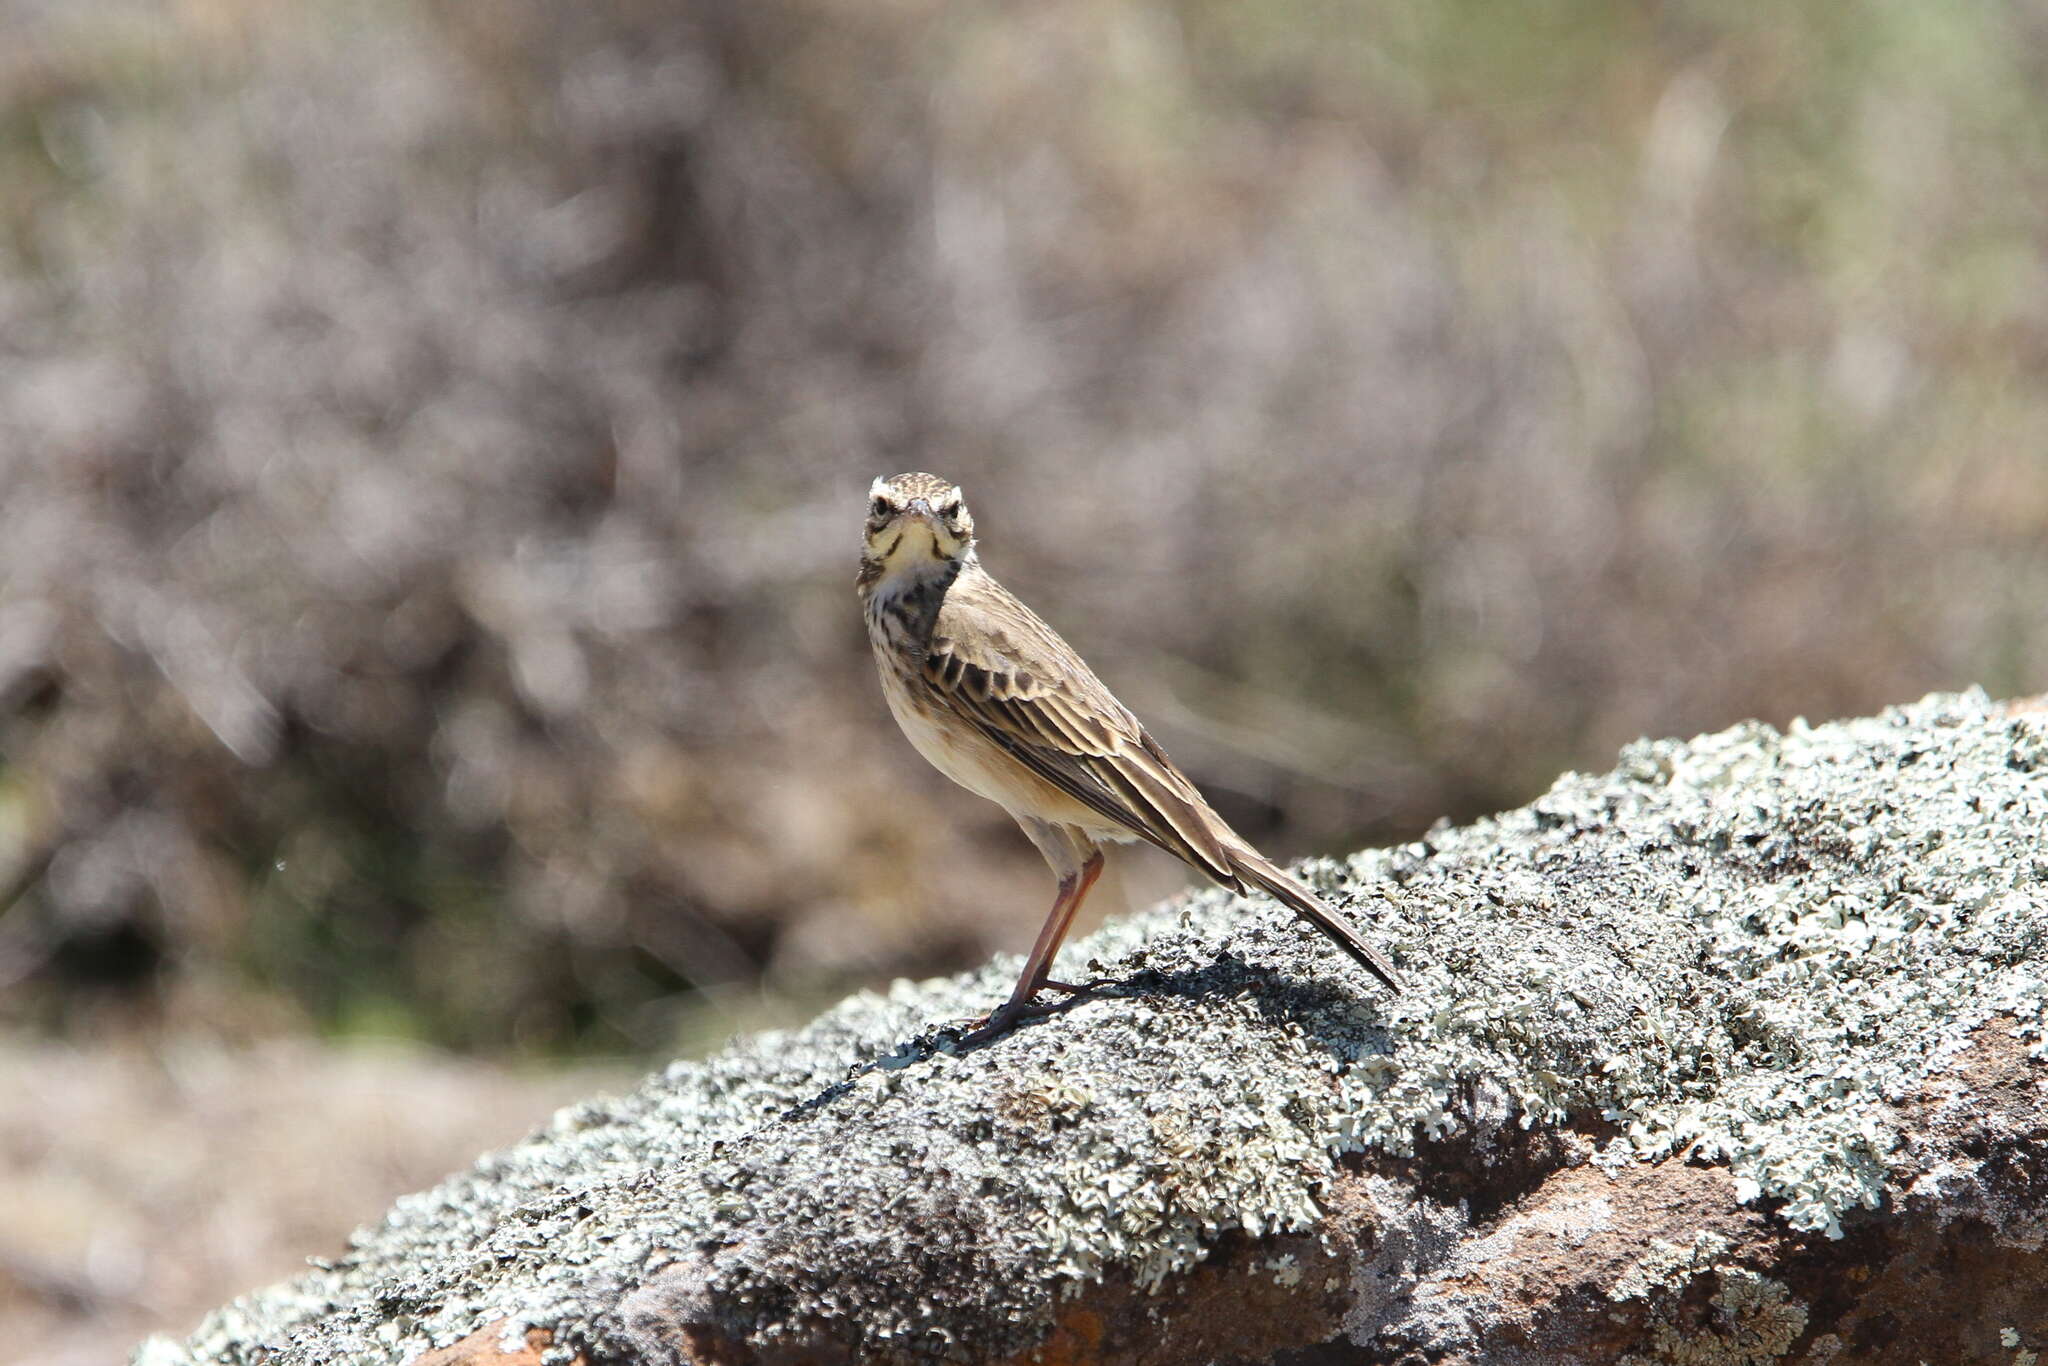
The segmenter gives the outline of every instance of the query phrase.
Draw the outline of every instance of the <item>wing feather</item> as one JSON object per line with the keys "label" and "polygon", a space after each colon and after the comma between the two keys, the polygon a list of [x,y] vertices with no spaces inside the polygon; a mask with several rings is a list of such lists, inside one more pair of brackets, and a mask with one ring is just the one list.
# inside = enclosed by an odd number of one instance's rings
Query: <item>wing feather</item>
{"label": "wing feather", "polygon": [[943,605],[922,665],[924,679],[954,712],[1040,777],[1121,828],[1167,850],[1226,885],[1238,886],[1228,829],[1144,729],[1056,633],[986,575],[959,581]]}
{"label": "wing feather", "polygon": [[1105,825],[1150,841],[1239,893],[1262,889],[1306,919],[1389,986],[1399,990],[1399,975],[1346,918],[1236,836],[1137,721],[1060,637],[977,566],[960,575],[942,604],[920,664],[931,695],[1020,764],[1103,818]]}

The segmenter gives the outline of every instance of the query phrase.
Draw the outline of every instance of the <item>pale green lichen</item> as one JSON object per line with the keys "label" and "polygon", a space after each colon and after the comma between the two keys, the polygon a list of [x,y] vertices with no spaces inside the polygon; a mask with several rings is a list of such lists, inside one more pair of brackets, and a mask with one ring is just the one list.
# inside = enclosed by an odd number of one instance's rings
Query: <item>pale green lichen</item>
{"label": "pale green lichen", "polygon": [[[1792,1300],[1785,1285],[1742,1267],[1718,1261],[1733,1246],[1726,1237],[1702,1229],[1687,1247],[1659,1240],[1617,1281],[1609,1296],[1615,1301],[1646,1300],[1661,1306],[1650,1324],[1649,1355],[1633,1354],[1622,1357],[1617,1366],[1760,1366],[1782,1358],[1805,1328],[1808,1316],[1805,1307]],[[1704,1327],[1684,1327],[1673,1321],[1670,1310],[1686,1287],[1703,1274],[1715,1276],[1717,1288],[1710,1302],[1715,1311],[1714,1322]]]}
{"label": "pale green lichen", "polygon": [[1767,1366],[1784,1358],[1807,1325],[1808,1313],[1783,1283],[1738,1266],[1716,1266],[1718,1287],[1710,1301],[1715,1312],[1712,1324],[1688,1329],[1663,1318],[1653,1324],[1650,1355],[1632,1354],[1622,1356],[1616,1366]]}
{"label": "pale green lichen", "polygon": [[[1360,875],[1393,874],[1404,886],[1388,903],[1434,923],[1424,937],[1470,945],[1466,962],[1445,954],[1421,969],[1420,997],[1442,1003],[1429,1016],[1394,1015],[1390,1053],[1349,1069],[1345,1142],[1403,1150],[1415,1137],[1456,1128],[1459,1090],[1483,1075],[1522,1123],[1553,1121],[1594,1106],[1624,1130],[1610,1161],[1685,1155],[1727,1162],[1744,1199],[1777,1199],[1789,1224],[1839,1237],[1843,1213],[1881,1201],[1893,1139],[1886,1108],[1987,1018],[2010,1015],[2040,1055],[2048,878],[2036,833],[2048,816],[2048,773],[2010,760],[2042,727],[2041,717],[2002,718],[1975,692],[1816,729],[1796,722],[1784,736],[1754,723],[1696,740],[1636,743],[1609,777],[1568,776],[1527,810],[1353,862]],[[1496,842],[1522,852],[1511,861],[1483,857]],[[1628,857],[1615,859],[1615,834],[1626,834]]]}
{"label": "pale green lichen", "polygon": [[[1038,1341],[1054,1297],[1115,1272],[1154,1287],[1206,1257],[1222,1234],[1310,1231],[1343,1152],[1413,1153],[1424,1138],[1456,1139],[1476,1154],[1530,1126],[1601,1117],[1621,1130],[1600,1160],[1620,1164],[1683,1154],[1727,1163],[1746,1197],[1771,1201],[1794,1227],[1828,1230],[1883,1199],[1894,1144],[1888,1102],[1907,1094],[1992,1016],[2008,1016],[2038,1049],[2044,1015],[2047,774],[2039,717],[2006,717],[1974,693],[1781,735],[1764,727],[1630,746],[1613,775],[1567,777],[1530,807],[1416,843],[1306,870],[1396,954],[1412,987],[1393,999],[1273,905],[1209,893],[1110,927],[1073,950],[1124,986],[966,1053],[935,1025],[997,1001],[1015,964],[852,999],[804,1030],[746,1038],[710,1061],[675,1065],[626,1098],[567,1109],[546,1132],[397,1207],[340,1261],[216,1313],[188,1344],[153,1343],[147,1363],[400,1361],[501,1319],[549,1326],[563,1346],[626,1351],[614,1305],[658,1272],[676,1285],[674,1310],[769,1350],[828,1333],[863,1359],[974,1360]],[[1388,1243],[1389,1274],[1421,1271],[1451,1253],[1465,1216],[1425,1201]],[[1778,1330],[1804,1311],[1724,1269],[1725,1313]],[[1367,1333],[1417,1311],[1392,1301],[1353,1319]]]}
{"label": "pale green lichen", "polygon": [[1617,1301],[1647,1298],[1682,1285],[1698,1274],[1711,1268],[1717,1259],[1730,1250],[1731,1244],[1725,1236],[1703,1229],[1696,1234],[1690,1245],[1684,1246],[1659,1240],[1618,1279],[1610,1292],[1610,1298]]}
{"label": "pale green lichen", "polygon": [[1264,1265],[1271,1274],[1276,1284],[1289,1288],[1300,1285],[1304,1277],[1298,1258],[1292,1254],[1283,1254],[1265,1259]]}

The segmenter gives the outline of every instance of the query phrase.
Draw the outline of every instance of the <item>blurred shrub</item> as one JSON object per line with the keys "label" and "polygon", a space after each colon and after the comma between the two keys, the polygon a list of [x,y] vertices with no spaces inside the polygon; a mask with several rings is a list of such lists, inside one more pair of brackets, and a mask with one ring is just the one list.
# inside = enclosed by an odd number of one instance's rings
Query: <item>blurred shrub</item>
{"label": "blurred shrub", "polygon": [[2048,291],[2038,225],[2048,183],[2045,12],[2029,7],[1426,6],[1022,5],[482,1],[52,6],[13,0],[0,101],[0,1016],[66,1027],[135,1010],[240,1019],[284,1006],[337,1028],[397,1028],[475,1047],[665,1047],[689,1002],[825,996],[850,982],[953,965],[1029,936],[1048,889],[1005,819],[922,769],[881,709],[849,590],[860,497],[874,473],[933,467],[967,485],[993,567],[1064,629],[1250,833],[1284,853],[1344,847],[1512,801],[1636,734],[1860,710],[1965,681],[2021,692],[2047,677]]}

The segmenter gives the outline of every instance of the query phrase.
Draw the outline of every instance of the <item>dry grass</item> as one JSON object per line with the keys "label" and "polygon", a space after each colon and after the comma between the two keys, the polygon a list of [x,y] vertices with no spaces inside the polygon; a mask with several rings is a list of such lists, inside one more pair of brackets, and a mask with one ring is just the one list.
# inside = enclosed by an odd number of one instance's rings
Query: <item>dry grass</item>
{"label": "dry grass", "polygon": [[[387,1028],[489,1050],[667,1049],[694,1018],[797,1011],[854,983],[949,966],[1027,939],[1047,888],[1007,822],[923,771],[879,706],[848,589],[861,490],[875,472],[935,467],[969,487],[993,566],[1073,637],[1250,834],[1284,854],[1352,846],[1513,800],[1639,733],[1858,711],[1969,680],[2016,693],[2048,676],[2048,406],[2040,202],[2048,193],[2042,19],[2028,10],[1439,5],[1288,13],[1238,5],[1048,5],[602,4],[43,6],[14,2],[0,100],[0,469],[0,1018],[64,1031],[105,1015]],[[1140,897],[1176,875],[1141,864]]]}

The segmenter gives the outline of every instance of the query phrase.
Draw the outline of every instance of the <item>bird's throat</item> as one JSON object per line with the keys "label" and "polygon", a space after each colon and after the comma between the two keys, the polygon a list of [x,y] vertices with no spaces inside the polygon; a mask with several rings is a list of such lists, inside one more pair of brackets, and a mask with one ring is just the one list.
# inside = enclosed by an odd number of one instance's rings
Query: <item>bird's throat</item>
{"label": "bird's throat", "polygon": [[869,622],[899,642],[920,649],[928,646],[945,596],[968,562],[968,555],[950,559],[922,557],[911,563],[876,561],[863,565],[863,588]]}

